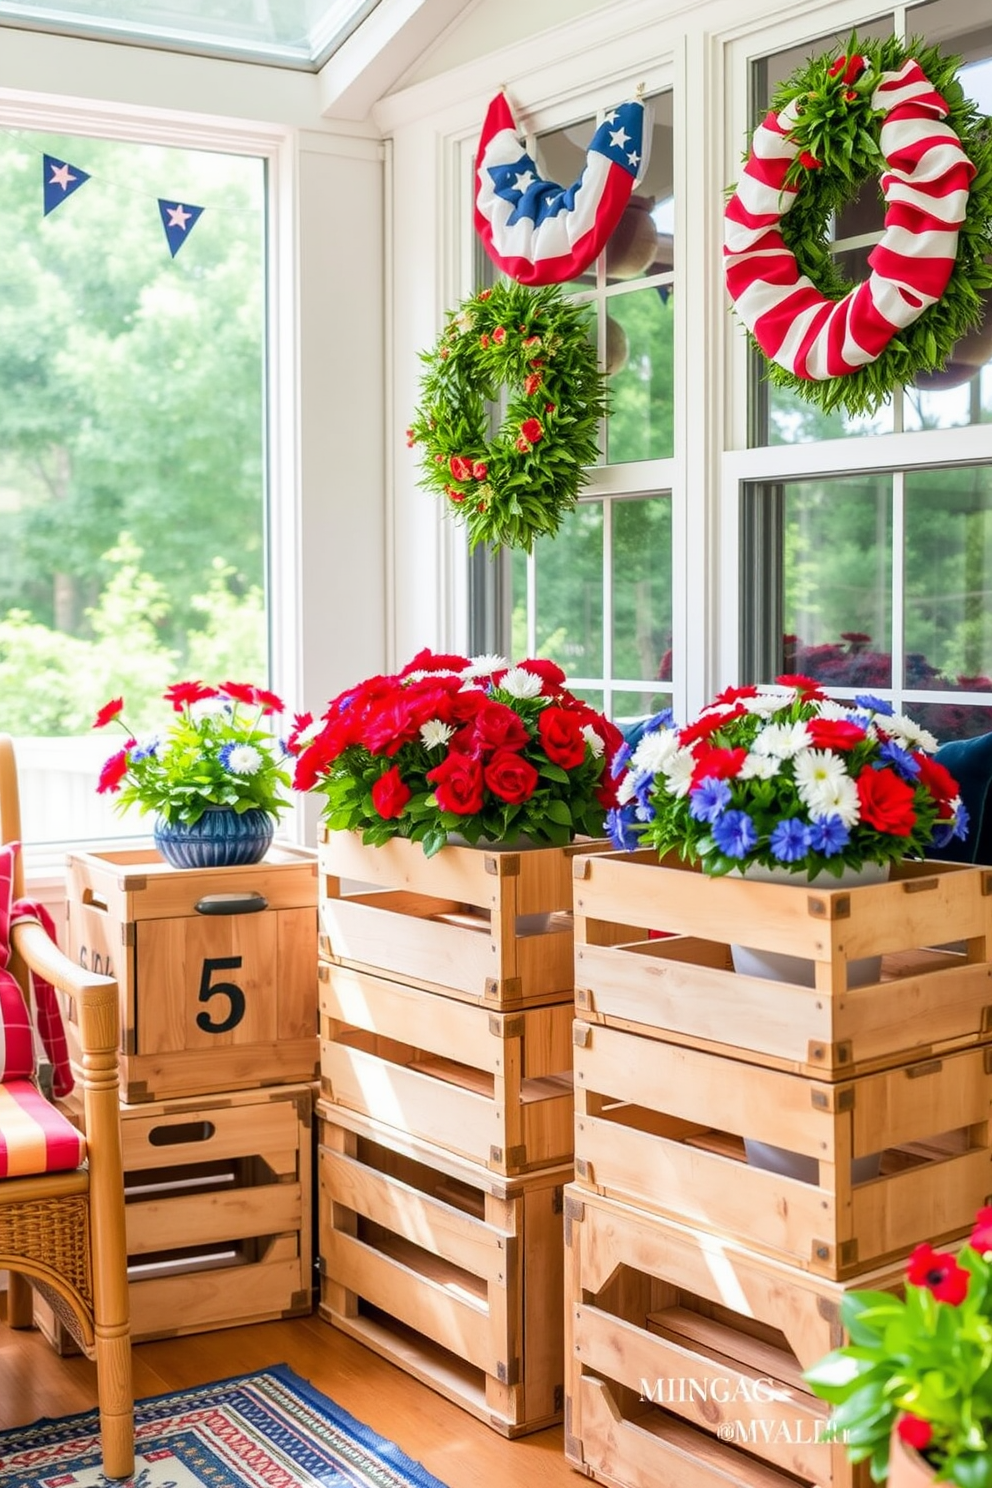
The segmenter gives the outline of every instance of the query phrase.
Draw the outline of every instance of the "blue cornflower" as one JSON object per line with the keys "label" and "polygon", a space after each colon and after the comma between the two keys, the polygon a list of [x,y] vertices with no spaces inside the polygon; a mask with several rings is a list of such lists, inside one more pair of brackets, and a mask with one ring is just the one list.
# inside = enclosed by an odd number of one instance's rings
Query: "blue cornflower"
{"label": "blue cornflower", "polygon": [[957,810],[957,817],[953,832],[953,836],[963,841],[967,837],[970,821],[969,813],[962,800],[958,805]]}
{"label": "blue cornflower", "polygon": [[809,828],[798,818],[787,818],[777,823],[771,834],[769,841],[772,853],[778,861],[788,863],[797,861],[806,856],[810,843]]}
{"label": "blue cornflower", "polygon": [[636,775],[633,782],[634,792],[641,807],[647,807],[649,803],[649,797],[655,784],[655,775],[649,771],[642,771]]}
{"label": "blue cornflower", "polygon": [[869,694],[860,694],[855,696],[854,701],[859,708],[871,711],[884,716],[892,716],[894,712],[893,705],[888,701]]}
{"label": "blue cornflower", "polygon": [[643,823],[648,823],[654,820],[656,816],[656,811],[653,805],[646,801],[639,801],[635,808],[634,813],[636,820]]}
{"label": "blue cornflower", "polygon": [[826,857],[830,857],[839,853],[848,845],[850,838],[849,830],[840,817],[835,814],[815,819],[809,828],[809,844],[812,849]]}
{"label": "blue cornflower", "polygon": [[909,784],[913,784],[918,776],[921,768],[919,761],[892,740],[888,740],[881,747],[879,752],[880,758],[893,767],[898,775]]}
{"label": "blue cornflower", "polygon": [[156,756],[160,745],[161,740],[157,737],[149,742],[134,749],[131,753],[131,757],[132,763],[143,759]]}
{"label": "blue cornflower", "polygon": [[649,719],[644,732],[651,732],[656,731],[662,728],[669,728],[673,726],[674,722],[674,716],[671,708],[665,708],[657,713]]}
{"label": "blue cornflower", "polygon": [[618,748],[613,758],[610,769],[611,777],[616,780],[625,768],[631,756],[632,751],[629,743],[625,740]]}
{"label": "blue cornflower", "polygon": [[713,823],[725,810],[731,799],[731,790],[726,780],[712,776],[706,776],[690,793],[690,814],[694,819]]}
{"label": "blue cornflower", "polygon": [[725,856],[741,859],[757,844],[758,838],[752,819],[746,812],[738,810],[727,811],[715,820],[712,827],[712,836],[718,848]]}
{"label": "blue cornflower", "polygon": [[632,851],[640,846],[640,837],[634,826],[634,817],[630,805],[622,807],[612,808],[608,811],[605,824],[607,833],[616,848],[623,851]]}

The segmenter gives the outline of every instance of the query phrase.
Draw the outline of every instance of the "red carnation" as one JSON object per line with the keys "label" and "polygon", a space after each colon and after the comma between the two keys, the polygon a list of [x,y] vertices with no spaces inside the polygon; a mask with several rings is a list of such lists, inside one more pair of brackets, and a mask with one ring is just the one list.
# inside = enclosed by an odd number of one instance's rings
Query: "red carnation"
{"label": "red carnation", "polygon": [[714,702],[725,705],[737,702],[742,698],[756,697],[758,690],[754,684],[738,687],[728,686],[715,698]]}
{"label": "red carnation", "polygon": [[495,328],[492,334],[492,339],[495,344],[501,345],[505,342],[507,333],[505,328],[501,325]]}
{"label": "red carnation", "polygon": [[411,791],[402,779],[398,767],[393,765],[373,784],[371,792],[373,805],[380,816],[387,820],[394,819],[401,816],[411,796]]}
{"label": "red carnation", "polygon": [[106,762],[101,770],[97,786],[97,793],[116,792],[127,772],[129,764],[129,750],[135,746],[136,742],[132,737],[123,749],[114,755]]}
{"label": "red carnation", "polygon": [[526,758],[511,749],[500,749],[494,754],[484,770],[485,785],[500,799],[514,805],[521,804],[531,797],[538,782],[538,771]]}
{"label": "red carnation", "polygon": [[985,1206],[978,1211],[976,1219],[969,1241],[972,1248],[980,1254],[986,1255],[992,1251],[992,1206]]}
{"label": "red carnation", "polygon": [[521,424],[520,429],[521,435],[531,444],[536,444],[544,437],[544,431],[540,421],[536,418],[529,418]]}
{"label": "red carnation", "polygon": [[806,727],[813,747],[818,749],[847,752],[866,739],[865,729],[847,720],[841,719],[815,718],[807,721]]}
{"label": "red carnation", "polygon": [[804,698],[809,697],[821,698],[825,696],[818,682],[814,679],[803,674],[782,674],[776,677],[775,682],[783,686],[794,688],[802,693]]}
{"label": "red carnation", "polygon": [[822,167],[822,163],[807,150],[802,150],[798,157],[801,165],[808,170],[814,170]]}
{"label": "red carnation", "polygon": [[427,780],[433,784],[435,796],[439,809],[461,815],[471,815],[481,811],[484,799],[482,766],[478,760],[466,754],[452,752],[448,757],[426,775]]}
{"label": "red carnation", "polygon": [[452,477],[456,480],[462,481],[470,479],[472,475],[472,461],[457,455],[452,455],[449,460],[449,467]]}
{"label": "red carnation", "polygon": [[576,768],[585,761],[587,742],[578,715],[563,708],[552,705],[545,708],[539,716],[538,725],[541,741],[549,760],[567,770]]}
{"label": "red carnation", "polygon": [[695,757],[695,763],[691,778],[691,788],[695,788],[704,778],[731,779],[737,776],[748,754],[747,749],[742,747],[732,749],[714,748],[703,745]]}
{"label": "red carnation", "polygon": [[915,795],[913,787],[903,780],[891,768],[873,769],[869,767],[862,771],[856,782],[860,804],[862,821],[883,833],[908,838],[916,824]]}
{"label": "red carnation", "polygon": [[487,349],[490,344],[490,337],[487,333],[483,333],[480,337],[480,345],[483,349]]}
{"label": "red carnation", "polygon": [[124,704],[122,696],[107,702],[98,712],[92,728],[102,728],[108,723],[116,719],[123,710]]}
{"label": "red carnation", "polygon": [[897,1434],[906,1445],[918,1451],[924,1451],[930,1443],[933,1433],[933,1428],[931,1423],[913,1415],[907,1414],[900,1417],[897,1424]]}
{"label": "red carnation", "polygon": [[407,427],[405,433],[407,446],[412,448],[416,441],[416,437],[412,427]]}
{"label": "red carnation", "polygon": [[927,1288],[937,1300],[957,1306],[963,1302],[968,1290],[970,1276],[968,1271],[958,1265],[953,1253],[935,1251],[928,1242],[917,1246],[911,1254],[907,1267],[907,1279],[913,1285]]}
{"label": "red carnation", "polygon": [[702,716],[679,732],[679,744],[687,747],[698,741],[707,739],[715,732],[730,722],[746,714],[746,709],[739,704],[732,711],[725,713],[715,712]]}
{"label": "red carnation", "polygon": [[919,766],[918,780],[939,803],[944,804],[955,800],[960,794],[960,786],[944,765],[932,757],[921,752],[914,752],[913,757]]}
{"label": "red carnation", "polygon": [[567,679],[563,669],[551,660],[546,658],[527,658],[519,663],[520,669],[540,677],[545,685],[543,691],[558,691]]}
{"label": "red carnation", "polygon": [[488,474],[488,467],[486,463],[482,461],[475,461],[472,467],[472,475],[475,480],[480,481],[485,480]]}
{"label": "red carnation", "polygon": [[542,384],[542,375],[539,371],[527,376],[524,381],[524,391],[526,396],[531,396],[537,392]]}

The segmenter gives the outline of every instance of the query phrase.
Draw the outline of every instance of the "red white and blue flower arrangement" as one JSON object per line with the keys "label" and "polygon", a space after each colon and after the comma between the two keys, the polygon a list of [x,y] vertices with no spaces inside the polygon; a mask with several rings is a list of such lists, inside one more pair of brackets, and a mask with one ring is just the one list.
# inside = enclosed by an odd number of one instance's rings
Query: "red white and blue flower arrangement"
{"label": "red white and blue flower arrangement", "polygon": [[440,850],[453,832],[470,845],[524,838],[541,846],[563,845],[577,836],[602,836],[605,811],[616,802],[610,766],[623,741],[619,732],[603,715],[568,691],[564,672],[550,660],[528,659],[514,665],[497,656],[438,655],[424,649],[396,675],[371,677],[332,700],[318,725],[309,714],[298,718],[288,746],[297,756],[294,786],[326,796],[322,817],[329,829],[361,832],[364,844],[378,846],[397,836],[420,842],[427,857]]}
{"label": "red white and blue flower arrangement", "polygon": [[661,857],[673,851],[715,876],[757,865],[813,877],[924,856],[967,832],[967,813],[956,781],[933,755],[938,743],[930,733],[877,697],[862,694],[848,704],[830,697],[810,677],[781,675],[774,686],[727,688],[688,725],[678,728],[668,710],[651,719],[634,746],[625,745],[618,758],[617,806],[609,812],[608,832],[618,848],[654,847]]}

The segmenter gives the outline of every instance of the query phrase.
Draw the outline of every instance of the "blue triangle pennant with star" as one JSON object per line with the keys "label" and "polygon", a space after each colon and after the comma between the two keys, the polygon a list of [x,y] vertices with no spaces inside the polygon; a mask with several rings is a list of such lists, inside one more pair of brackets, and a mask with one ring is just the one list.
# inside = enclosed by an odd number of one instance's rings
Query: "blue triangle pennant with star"
{"label": "blue triangle pennant with star", "polygon": [[48,215],[70,195],[90,179],[89,174],[75,166],[44,153],[43,165],[44,215]]}
{"label": "blue triangle pennant with star", "polygon": [[188,237],[204,209],[198,206],[183,204],[179,202],[157,199],[164,229],[173,259]]}

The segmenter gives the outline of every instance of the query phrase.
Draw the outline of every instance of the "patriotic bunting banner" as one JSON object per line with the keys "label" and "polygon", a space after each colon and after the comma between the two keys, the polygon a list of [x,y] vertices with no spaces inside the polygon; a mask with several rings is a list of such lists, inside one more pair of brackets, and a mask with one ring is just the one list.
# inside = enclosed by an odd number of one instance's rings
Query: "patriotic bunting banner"
{"label": "patriotic bunting banner", "polygon": [[43,178],[44,216],[53,211],[69,196],[90,179],[89,174],[78,167],[44,153],[43,158]]}
{"label": "patriotic bunting banner", "polygon": [[181,203],[159,199],[158,203],[164,229],[171,255],[174,258],[188,237],[204,209],[198,206],[185,206]]}
{"label": "patriotic bunting banner", "polygon": [[475,225],[490,258],[507,275],[521,284],[540,285],[565,282],[580,275],[596,258],[617,225],[635,185],[644,174],[650,133],[645,124],[646,106],[639,100],[628,102],[611,111],[595,133],[587,151],[586,164],[578,179],[567,188],[542,178],[536,164],[518,139],[510,107],[504,93],[493,98],[486,115],[478,147]]}

